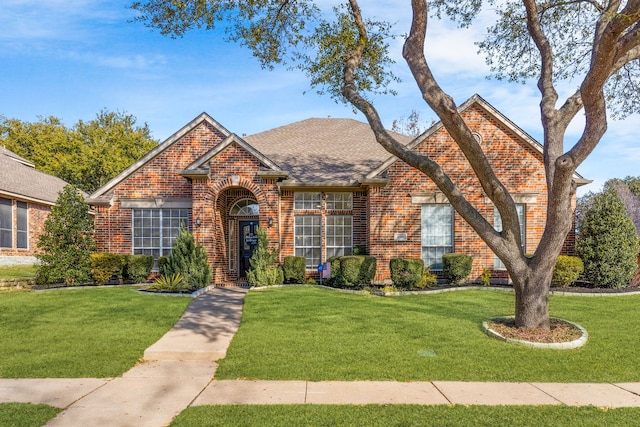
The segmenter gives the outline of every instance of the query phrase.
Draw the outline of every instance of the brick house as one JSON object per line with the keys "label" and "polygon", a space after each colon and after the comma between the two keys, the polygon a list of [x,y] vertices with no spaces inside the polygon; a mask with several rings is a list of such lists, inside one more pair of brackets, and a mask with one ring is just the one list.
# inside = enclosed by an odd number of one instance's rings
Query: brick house
{"label": "brick house", "polygon": [[43,230],[44,223],[51,209],[55,204],[59,193],[67,184],[64,180],[37,170],[33,164],[7,149],[0,147],[0,265],[31,263],[35,261],[34,255],[36,254],[38,238]]}
{"label": "brick house", "polygon": [[[236,283],[245,277],[258,225],[265,229],[272,245],[280,249],[280,256],[305,255],[309,275],[313,275],[318,263],[334,255],[350,254],[357,245],[378,259],[377,280],[389,278],[388,261],[394,257],[420,257],[436,271],[440,268],[442,254],[450,252],[466,253],[474,257],[473,278],[487,268],[499,275],[504,269],[500,261],[451,207],[445,198],[427,177],[390,155],[376,141],[368,125],[352,119],[309,119],[246,137],[240,137],[230,132],[207,114],[203,113],[89,197],[88,202],[95,207],[96,238],[100,251],[168,255],[181,222],[190,228],[197,240],[207,248],[216,284]],[[476,135],[501,179],[514,196],[520,214],[525,251],[535,251],[545,223],[546,184],[541,145],[476,94],[460,107],[461,114]],[[481,189],[474,174],[442,125],[438,122],[413,142],[408,136],[396,135],[399,140],[418,152],[427,152],[447,170],[453,180],[485,217],[500,227],[499,215]],[[576,175],[579,185],[590,182]]]}

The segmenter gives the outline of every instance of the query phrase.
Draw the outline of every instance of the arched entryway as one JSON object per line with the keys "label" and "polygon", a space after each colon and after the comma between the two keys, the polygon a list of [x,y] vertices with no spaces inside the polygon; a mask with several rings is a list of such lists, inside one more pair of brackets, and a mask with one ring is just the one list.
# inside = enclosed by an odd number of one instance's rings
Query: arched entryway
{"label": "arched entryway", "polygon": [[250,266],[249,260],[257,245],[257,228],[259,224],[260,208],[255,195],[245,188],[234,187],[221,192],[217,200],[218,210],[221,218],[224,231],[224,237],[226,273],[227,280],[232,281],[244,279]]}

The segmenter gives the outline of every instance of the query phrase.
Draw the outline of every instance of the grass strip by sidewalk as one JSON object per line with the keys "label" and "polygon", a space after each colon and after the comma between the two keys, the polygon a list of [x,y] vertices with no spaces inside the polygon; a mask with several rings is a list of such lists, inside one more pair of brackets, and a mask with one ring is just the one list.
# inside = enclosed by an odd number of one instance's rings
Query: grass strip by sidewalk
{"label": "grass strip by sidewalk", "polygon": [[0,403],[0,427],[39,427],[44,425],[58,414],[62,409],[57,408],[46,405],[39,405],[24,403]]}
{"label": "grass strip by sidewalk", "polygon": [[0,334],[2,341],[0,348],[0,377],[9,378],[113,377],[118,376],[132,367],[143,354],[144,350],[156,341],[176,323],[192,299],[185,297],[168,297],[140,294],[130,287],[70,289],[40,292],[13,292],[3,293],[0,298]]}
{"label": "grass strip by sidewalk", "polygon": [[488,427],[537,426],[570,427],[630,426],[637,425],[640,416],[640,408],[603,409],[592,407],[540,406],[474,406],[450,405],[428,406],[406,405],[248,405],[224,405],[222,406],[201,406],[187,408],[171,423],[169,427],[232,427],[267,425],[271,427],[286,426],[310,426],[391,427],[395,426]]}
{"label": "grass strip by sidewalk", "polygon": [[640,371],[634,362],[640,349],[640,319],[637,308],[640,304],[640,296],[590,298],[577,296],[551,296],[551,314],[581,324],[591,334],[585,347],[572,350],[535,349],[502,342],[487,336],[481,328],[482,321],[492,316],[513,314],[514,297],[512,293],[472,290],[435,294],[382,297],[360,294],[351,294],[310,287],[288,287],[249,292],[246,296],[242,323],[216,373],[218,379],[342,380],[451,381],[548,382],[640,382]]}

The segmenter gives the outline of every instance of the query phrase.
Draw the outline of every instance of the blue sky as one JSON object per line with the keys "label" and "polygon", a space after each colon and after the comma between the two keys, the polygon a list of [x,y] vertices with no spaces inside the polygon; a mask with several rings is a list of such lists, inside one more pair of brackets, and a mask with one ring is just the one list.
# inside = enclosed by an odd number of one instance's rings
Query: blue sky
{"label": "blue sky", "polygon": [[[122,111],[137,117],[139,124],[147,122],[155,139],[164,140],[204,110],[228,129],[240,135],[254,133],[311,117],[352,117],[361,120],[352,110],[310,90],[306,77],[300,73],[282,68],[270,72],[261,69],[247,51],[236,45],[221,42],[219,33],[196,31],[178,39],[169,38],[131,21],[135,13],[127,8],[129,1],[115,0],[2,0],[0,6],[0,116],[35,122],[39,117],[57,116],[69,127],[79,120],[92,120],[100,110]],[[443,87],[460,104],[476,92],[536,139],[540,139],[539,94],[534,83],[524,85],[485,79],[489,71],[473,42],[479,40],[486,25],[480,24],[465,30],[456,29],[451,23],[432,20],[429,28],[427,54],[435,74]],[[640,127],[640,118],[636,115],[621,121],[611,121],[605,138],[578,171],[586,178],[595,180],[586,189],[597,190],[608,178],[640,175],[637,166],[640,154],[635,131]],[[379,97],[375,100],[385,123],[390,127],[393,120],[416,110],[427,123],[435,117],[417,94],[416,87],[400,57],[401,39],[392,43],[392,53],[397,60],[396,73],[404,80],[396,88],[398,96]],[[408,7],[388,7],[383,0],[369,0],[361,4],[364,10],[398,23],[398,34],[408,31]],[[570,129],[565,144],[573,143],[582,125],[577,122]],[[569,82],[565,88],[571,90],[578,82]],[[482,16],[481,22],[491,18]]]}

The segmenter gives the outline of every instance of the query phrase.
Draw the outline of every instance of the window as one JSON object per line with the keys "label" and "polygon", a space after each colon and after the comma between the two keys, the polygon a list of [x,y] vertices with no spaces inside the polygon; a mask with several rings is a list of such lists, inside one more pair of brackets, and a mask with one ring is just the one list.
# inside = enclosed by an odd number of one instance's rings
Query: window
{"label": "window", "polygon": [[430,266],[432,270],[442,270],[442,255],[453,252],[453,210],[450,204],[422,204],[422,211],[421,225],[422,257],[426,266]]}
{"label": "window", "polygon": [[13,248],[13,217],[12,200],[3,198],[0,198],[0,247],[5,248]]}
{"label": "window", "polygon": [[321,193],[303,192],[296,192],[294,195],[294,210],[317,210],[321,209]]}
{"label": "window", "polygon": [[28,207],[27,203],[18,201],[17,204],[17,249],[28,249]]}
{"label": "window", "polygon": [[351,216],[326,216],[326,259],[336,256],[352,255],[353,246],[353,228],[352,223],[353,221]]}
{"label": "window", "polygon": [[326,210],[352,210],[353,200],[353,194],[345,192],[340,192],[336,193],[326,193]]}
{"label": "window", "polygon": [[294,239],[295,243],[295,256],[302,256],[306,258],[306,266],[309,270],[315,268],[321,261],[321,216],[295,216],[295,223]]}
{"label": "window", "polygon": [[[520,225],[520,232],[523,252],[527,251],[526,250],[526,212],[524,204],[516,204],[517,213]],[[500,213],[496,207],[494,207],[494,227],[498,232],[502,232],[502,222]],[[506,268],[502,261],[494,254],[494,269],[504,269]]]}
{"label": "window", "polygon": [[156,259],[160,256],[169,256],[174,242],[179,233],[181,226],[187,227],[188,223],[188,209],[133,209],[133,254],[139,254],[152,255]]}
{"label": "window", "polygon": [[248,199],[237,201],[230,210],[230,216],[259,216],[259,207],[258,203],[254,200]]}

